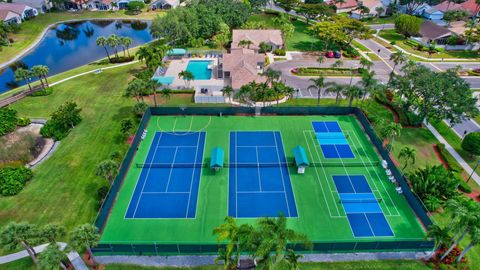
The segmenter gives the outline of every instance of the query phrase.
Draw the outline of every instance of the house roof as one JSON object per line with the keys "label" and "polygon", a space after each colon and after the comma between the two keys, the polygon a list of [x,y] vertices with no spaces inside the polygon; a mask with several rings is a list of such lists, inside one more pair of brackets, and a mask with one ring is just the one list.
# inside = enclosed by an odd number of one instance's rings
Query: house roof
{"label": "house roof", "polygon": [[478,5],[475,0],[468,0],[460,4],[463,9],[468,11],[471,15],[475,15],[479,12]]}
{"label": "house roof", "polygon": [[424,11],[424,12],[428,14],[433,14],[438,13],[443,14],[444,12],[435,8],[431,8]]}
{"label": "house roof", "polygon": [[253,44],[249,48],[258,49],[261,42],[265,42],[274,44],[278,46],[283,46],[283,40],[281,31],[276,29],[258,30],[240,30],[236,29],[232,31],[232,43],[231,48],[239,48],[238,43],[242,40],[250,40]]}
{"label": "house roof", "polygon": [[379,6],[383,6],[383,3],[379,0],[362,0],[358,1],[360,3],[364,6],[369,8],[371,12],[376,12],[375,9],[375,8]]}
{"label": "house roof", "polygon": [[0,10],[0,20],[5,21],[9,20],[15,17],[19,17],[20,16],[19,14],[9,10]]}
{"label": "house roof", "polygon": [[452,33],[451,31],[432,22],[427,20],[423,22],[420,28],[420,34],[422,38],[430,40],[434,40],[451,35]]}
{"label": "house roof", "polygon": [[266,81],[265,77],[258,76],[257,63],[265,61],[265,54],[261,54],[255,53],[253,49],[235,48],[237,49],[232,49],[230,53],[223,55],[223,70],[229,72],[232,82],[232,88],[239,89],[240,87],[253,81],[260,82]]}
{"label": "house roof", "polygon": [[345,0],[345,3],[335,3],[335,0],[331,1],[334,3],[337,8],[337,9],[341,9],[357,7],[358,5],[356,0]]}
{"label": "house roof", "polygon": [[24,4],[28,6],[36,8],[40,8],[45,5],[46,5],[46,1],[44,0],[13,0],[13,3],[22,4]]}
{"label": "house roof", "polygon": [[451,22],[448,29],[452,32],[458,35],[463,35],[465,33],[466,29],[465,22],[463,21],[458,21],[454,22]]}
{"label": "house roof", "polygon": [[437,5],[433,6],[433,8],[434,8],[445,13],[446,11],[451,10],[455,10],[464,9],[462,5],[460,4],[453,3],[448,1],[445,1]]}
{"label": "house roof", "polygon": [[28,6],[24,4],[10,3],[0,3],[0,10],[8,10],[14,12],[18,14],[23,14],[24,11]]}

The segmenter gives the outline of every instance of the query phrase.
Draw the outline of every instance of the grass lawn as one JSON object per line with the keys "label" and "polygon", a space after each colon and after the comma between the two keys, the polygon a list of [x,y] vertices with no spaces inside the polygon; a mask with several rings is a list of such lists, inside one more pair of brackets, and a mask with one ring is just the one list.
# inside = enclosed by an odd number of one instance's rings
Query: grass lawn
{"label": "grass lawn", "polygon": [[[319,42],[309,30],[308,26],[305,22],[298,20],[291,21],[295,27],[294,33],[286,40],[286,49],[289,51],[318,51],[323,48]],[[265,24],[269,28],[278,28],[273,21],[274,15],[266,14],[255,14],[251,15],[248,21],[253,22],[260,22]]]}
{"label": "grass lawn", "polygon": [[362,19],[362,23],[363,22],[370,25],[373,24],[393,24],[394,22],[394,16],[390,16],[388,17],[375,17],[364,19]]}
{"label": "grass lawn", "polygon": [[[345,262],[336,262],[314,263],[300,263],[300,269],[307,270],[326,270],[333,269],[337,270],[366,269],[386,269],[419,270],[430,269],[421,262],[419,261],[395,260],[386,260],[382,261],[367,261]],[[135,269],[144,270],[212,270],[217,270],[224,269],[220,266],[214,266],[216,265],[189,268],[181,267],[177,268],[171,267],[150,267],[142,266],[144,267],[122,264],[113,264],[109,265],[106,265],[105,270],[131,270]],[[284,264],[281,264],[273,269],[277,270],[285,270],[290,269]]]}
{"label": "grass lawn", "polygon": [[454,58],[467,59],[478,60],[478,53],[474,51],[445,51],[430,55],[426,52],[417,50],[408,45],[403,41],[405,41],[404,36],[398,33],[393,29],[387,29],[379,31],[379,36],[390,41],[395,41],[398,46],[407,51],[414,54],[429,58]]}
{"label": "grass lawn", "polygon": [[103,12],[97,11],[62,12],[52,12],[44,14],[41,14],[34,18],[21,24],[21,28],[18,33],[12,35],[9,37],[13,38],[14,42],[11,47],[1,47],[0,56],[0,63],[10,60],[34,43],[45,28],[49,25],[58,22],[67,20],[82,19],[107,18],[146,19],[152,19],[164,13],[160,12],[151,11],[147,12],[143,12],[137,15],[131,15],[126,11],[107,11]]}

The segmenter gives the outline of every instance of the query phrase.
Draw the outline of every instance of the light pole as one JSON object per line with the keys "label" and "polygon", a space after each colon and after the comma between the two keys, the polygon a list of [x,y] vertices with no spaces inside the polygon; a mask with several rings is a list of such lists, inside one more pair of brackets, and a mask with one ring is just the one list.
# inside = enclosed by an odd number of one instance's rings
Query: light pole
{"label": "light pole", "polygon": [[471,173],[466,181],[467,184],[470,180],[472,176],[478,167],[480,163],[480,159],[477,159],[476,165],[475,166]]}

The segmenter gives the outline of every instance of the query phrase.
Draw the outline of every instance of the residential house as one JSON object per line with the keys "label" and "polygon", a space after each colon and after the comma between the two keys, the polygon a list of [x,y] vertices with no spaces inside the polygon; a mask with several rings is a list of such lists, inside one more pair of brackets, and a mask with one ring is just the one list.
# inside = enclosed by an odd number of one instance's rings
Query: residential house
{"label": "residential house", "polygon": [[111,10],[114,8],[114,4],[115,0],[89,0],[87,4],[87,8],[91,10]]}
{"label": "residential house", "polygon": [[284,44],[281,31],[272,29],[262,30],[236,30],[238,29],[232,31],[232,40],[231,49],[242,48],[239,44],[242,40],[247,40],[252,43],[246,47],[255,51],[258,52],[261,43],[266,43],[272,46],[273,50],[281,48],[285,45]]}
{"label": "residential house", "polygon": [[[360,19],[363,17],[368,17],[381,16],[385,15],[385,14],[387,8],[382,1],[378,0],[360,0],[357,2],[358,6],[362,6],[367,7],[369,11],[366,15],[365,13],[361,14],[360,9],[352,10],[351,17],[356,19]],[[377,9],[381,7],[384,10],[379,14],[378,15]]]}
{"label": "residential house", "polygon": [[462,10],[465,8],[460,4],[448,1],[444,1],[444,2],[438,4],[432,7],[435,8],[435,9],[444,13],[450,10]]}
{"label": "residential house", "polygon": [[354,10],[358,7],[358,4],[356,0],[345,0],[345,2],[343,3],[338,2],[338,3],[334,0],[329,0],[324,2],[327,4],[334,5],[336,6],[336,13],[341,13],[350,12]]}
{"label": "residential house", "polygon": [[265,65],[265,61],[266,55],[257,53],[255,50],[244,48],[233,48],[231,52],[223,55],[220,64],[223,71],[223,78],[229,82],[233,89],[238,89],[247,84],[254,81],[257,82],[264,82],[267,80],[261,74]]}
{"label": "residential house", "polygon": [[20,24],[22,20],[20,15],[19,14],[9,10],[0,10],[0,20],[2,20],[5,24],[9,25],[16,24]]}
{"label": "residential house", "polygon": [[53,6],[51,0],[14,0],[11,2],[18,4],[23,4],[31,7],[36,9],[39,13],[44,13],[49,11]]}
{"label": "residential house", "polygon": [[116,3],[117,7],[120,9],[128,9],[128,4],[133,1],[137,1],[144,2],[144,0],[117,0]]}
{"label": "residential house", "polygon": [[0,10],[10,11],[14,13],[19,14],[22,20],[25,20],[34,17],[38,15],[38,11],[35,9],[31,7],[24,4],[10,3],[0,3]]}
{"label": "residential house", "polygon": [[444,27],[438,25],[431,21],[428,21],[428,20],[423,22],[421,26],[419,31],[421,38],[417,40],[424,44],[425,45],[445,45],[447,40],[450,36],[455,35],[451,31]]}
{"label": "residential house", "polygon": [[84,9],[88,8],[87,3],[88,5],[88,0],[65,0],[64,3],[64,8],[68,10],[77,10]]}
{"label": "residential house", "polygon": [[439,21],[443,19],[444,12],[435,8],[436,7],[432,7],[432,8],[424,10],[422,14],[420,15],[426,19],[434,21]]}
{"label": "residential house", "polygon": [[463,9],[467,11],[472,16],[478,17],[480,10],[480,5],[476,3],[476,0],[468,0],[460,4],[462,8]]}
{"label": "residential house", "polygon": [[180,4],[180,0],[155,0],[157,1],[153,1],[150,5],[151,9],[155,10],[156,9],[170,9],[178,7]]}

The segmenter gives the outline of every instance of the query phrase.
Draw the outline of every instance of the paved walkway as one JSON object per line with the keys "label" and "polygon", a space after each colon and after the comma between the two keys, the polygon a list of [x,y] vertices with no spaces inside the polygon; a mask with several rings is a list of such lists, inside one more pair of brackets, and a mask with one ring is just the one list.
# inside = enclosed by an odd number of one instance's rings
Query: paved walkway
{"label": "paved walkway", "polygon": [[[89,270],[88,268],[78,253],[74,251],[68,253],[67,256],[74,267],[74,269],[79,270]],[[3,256],[0,257],[0,265],[15,261],[26,257],[30,257],[27,251],[24,250],[19,252]],[[46,243],[48,244],[44,244],[34,247],[34,249],[37,254],[40,253],[46,249],[46,247],[50,244]],[[67,244],[62,242],[58,242],[59,246],[63,251],[67,245]]]}
{"label": "paved walkway", "polygon": [[456,160],[469,175],[472,174],[472,178],[476,183],[480,185],[480,178],[473,170],[469,165],[455,150],[438,132],[433,126],[426,122],[426,126],[437,139],[441,143],[445,145],[445,148]]}

